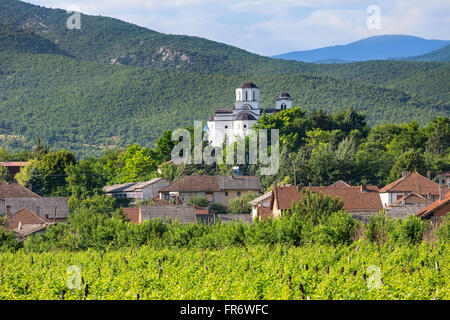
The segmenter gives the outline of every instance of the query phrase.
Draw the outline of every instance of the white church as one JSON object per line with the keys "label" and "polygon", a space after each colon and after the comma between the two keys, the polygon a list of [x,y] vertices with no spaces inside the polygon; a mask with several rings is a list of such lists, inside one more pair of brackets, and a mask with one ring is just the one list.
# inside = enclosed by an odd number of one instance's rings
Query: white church
{"label": "white church", "polygon": [[259,102],[260,96],[260,90],[254,83],[245,82],[236,89],[236,101],[233,109],[220,109],[216,110],[213,116],[208,120],[206,130],[209,134],[209,143],[213,146],[218,147],[222,145],[226,135],[228,144],[235,142],[238,137],[243,138],[248,135],[250,129],[263,114],[272,114],[282,110],[292,108],[293,104],[293,100],[288,93],[281,93],[276,99],[275,108],[267,109],[262,109]]}

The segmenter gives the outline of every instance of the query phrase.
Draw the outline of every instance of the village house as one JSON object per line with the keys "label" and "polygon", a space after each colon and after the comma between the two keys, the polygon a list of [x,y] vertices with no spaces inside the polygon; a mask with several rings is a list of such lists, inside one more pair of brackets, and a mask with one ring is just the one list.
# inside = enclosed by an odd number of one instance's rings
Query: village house
{"label": "village house", "polygon": [[15,175],[20,172],[21,168],[22,168],[29,164],[29,162],[0,162],[0,166],[5,167],[6,167],[7,170],[11,178],[11,180],[14,180],[15,179]]}
{"label": "village house", "polygon": [[150,200],[157,196],[160,189],[170,184],[166,179],[162,178],[154,178],[149,181],[145,182],[130,183],[118,184],[103,187],[103,191],[107,194],[117,199],[145,200]]}
{"label": "village house", "polygon": [[394,218],[403,218],[409,215],[413,215],[420,211],[433,202],[428,199],[413,192],[411,192],[406,196],[390,204],[390,205],[386,206],[385,211],[388,216]]}
{"label": "village house", "polygon": [[250,205],[252,209],[251,213],[252,217],[253,220],[257,218],[261,214],[258,214],[258,209],[260,213],[268,211],[263,209],[269,209],[270,211],[270,199],[272,194],[272,190],[268,192],[260,196],[249,202]]}
{"label": "village house", "polygon": [[68,198],[64,197],[41,197],[30,190],[16,183],[2,183],[0,186],[0,216],[8,212],[12,215],[21,210],[26,208],[43,218],[56,222],[63,222],[67,220],[69,212],[68,205]]}
{"label": "village house", "polygon": [[210,203],[220,203],[224,205],[228,204],[230,200],[237,198],[245,193],[250,192],[258,193],[261,187],[260,182],[260,178],[256,176],[213,176],[196,175],[192,176],[186,176],[159,190],[161,200],[169,200],[173,197],[177,197],[186,203],[188,202],[191,197],[196,196],[206,197]]}
{"label": "village house", "polygon": [[309,189],[313,193],[321,193],[324,195],[328,195],[339,198],[344,201],[343,210],[350,213],[355,218],[365,221],[367,217],[383,209],[377,186],[368,186],[364,185],[358,186],[354,186],[334,187],[330,186],[324,187],[313,186],[309,187],[281,186],[273,185],[270,206],[271,211],[274,218],[280,217],[285,210],[290,210],[294,202],[301,200],[302,197],[301,190]]}
{"label": "village house", "polygon": [[8,211],[6,213],[7,222],[8,224],[7,229],[14,232],[18,237],[23,240],[29,236],[39,234],[45,232],[47,227],[55,223],[45,218],[41,217],[34,212],[29,209],[25,208],[18,211],[14,214]]}
{"label": "village house", "polygon": [[447,216],[450,211],[450,189],[449,191],[450,183],[450,172],[448,171],[442,173],[438,175],[439,181],[439,199],[435,201],[420,211],[416,213],[417,216],[426,219],[431,219],[432,221],[439,220],[443,216]]}
{"label": "village house", "polygon": [[436,201],[439,197],[439,184],[433,181],[429,178],[423,176],[416,172],[412,173],[402,172],[402,178],[399,179],[380,189],[380,196],[384,208],[395,202],[405,197],[410,193],[414,192],[416,194],[426,198],[431,201]]}

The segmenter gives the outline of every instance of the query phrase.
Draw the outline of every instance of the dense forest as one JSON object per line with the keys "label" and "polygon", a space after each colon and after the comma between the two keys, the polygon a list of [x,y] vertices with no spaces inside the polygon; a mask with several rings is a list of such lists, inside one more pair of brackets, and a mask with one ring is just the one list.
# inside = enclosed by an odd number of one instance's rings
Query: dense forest
{"label": "dense forest", "polygon": [[393,61],[371,61],[359,63],[327,65],[286,61],[259,56],[231,46],[195,37],[166,35],[115,19],[82,15],[82,30],[68,30],[65,23],[69,15],[63,10],[49,9],[14,0],[0,0],[0,146],[12,152],[32,147],[38,138],[54,150],[65,149],[74,152],[77,157],[99,156],[105,150],[136,143],[142,146],[153,147],[162,131],[193,125],[194,120],[206,121],[216,109],[231,107],[234,101],[234,88],[247,78],[261,87],[261,105],[265,108],[272,108],[279,93],[287,90],[295,99],[295,105],[311,111],[323,109],[331,112],[351,108],[366,115],[367,124],[371,126],[386,123],[406,123],[415,121],[424,126],[438,116],[448,117],[450,113],[449,96],[449,63],[436,63]]}

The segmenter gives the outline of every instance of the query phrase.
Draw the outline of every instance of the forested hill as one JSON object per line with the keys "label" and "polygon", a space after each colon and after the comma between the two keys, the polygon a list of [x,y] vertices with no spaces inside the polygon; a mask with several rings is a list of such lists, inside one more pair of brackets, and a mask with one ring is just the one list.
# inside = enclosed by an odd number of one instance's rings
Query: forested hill
{"label": "forested hill", "polygon": [[82,156],[101,152],[105,149],[135,143],[151,146],[165,129],[191,125],[193,120],[207,120],[215,109],[231,107],[234,101],[234,88],[247,77],[261,88],[262,107],[273,107],[275,98],[281,91],[288,91],[295,99],[295,105],[311,110],[320,108],[334,110],[351,107],[366,114],[369,124],[418,121],[422,125],[440,115],[450,116],[449,91],[449,63],[436,63],[380,61],[346,64],[324,65],[279,60],[261,56],[227,45],[195,37],[166,35],[115,19],[81,15],[81,30],[68,30],[65,23],[70,15],[64,10],[47,9],[15,0],[0,0],[0,55],[0,146],[15,150],[33,145],[38,137],[52,148],[67,148]]}
{"label": "forested hill", "polygon": [[415,61],[436,62],[450,62],[450,44],[442,48],[423,55],[416,56],[405,58],[402,60],[411,61]]}

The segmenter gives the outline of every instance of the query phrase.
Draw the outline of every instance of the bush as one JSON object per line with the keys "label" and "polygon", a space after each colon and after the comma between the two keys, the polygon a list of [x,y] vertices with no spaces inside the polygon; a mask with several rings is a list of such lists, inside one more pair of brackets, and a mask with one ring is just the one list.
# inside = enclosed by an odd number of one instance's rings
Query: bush
{"label": "bush", "polygon": [[209,205],[209,200],[205,197],[203,197],[195,195],[188,200],[187,204],[190,205],[194,206],[196,205],[199,207],[208,207]]}
{"label": "bush", "polygon": [[409,216],[405,219],[399,219],[397,227],[392,231],[392,238],[396,243],[414,244],[414,245],[419,243],[422,241],[425,228],[428,226],[429,222],[421,219],[415,216]]}
{"label": "bush", "polygon": [[318,224],[320,219],[330,216],[333,213],[343,209],[343,200],[329,195],[324,195],[321,193],[312,193],[310,189],[305,190],[307,191],[302,190],[301,193],[302,196],[300,201],[294,202],[292,206],[292,212],[302,215],[306,215],[311,218],[314,224]]}
{"label": "bush", "polygon": [[233,214],[245,214],[250,213],[251,209],[249,202],[253,200],[257,197],[257,194],[253,192],[249,192],[245,193],[240,197],[230,200],[229,204],[228,205],[229,212]]}
{"label": "bush", "polygon": [[15,251],[22,247],[22,243],[16,239],[15,234],[11,231],[6,231],[2,228],[0,226],[0,252],[11,251]]}
{"label": "bush", "polygon": [[369,221],[365,224],[364,229],[366,238],[371,242],[380,243],[384,243],[388,241],[389,235],[393,230],[395,226],[395,221],[387,216],[384,211],[379,213],[378,213],[369,217]]}
{"label": "bush", "polygon": [[443,242],[448,243],[450,242],[450,217],[446,216],[441,218],[442,220],[439,228],[437,232],[437,234],[439,241]]}
{"label": "bush", "polygon": [[314,237],[319,243],[324,244],[330,244],[334,245],[345,244],[351,244],[353,240],[355,234],[356,228],[358,225],[358,221],[352,218],[350,214],[342,211],[337,211],[339,212],[332,213],[331,216],[321,220],[319,225],[314,228]]}

